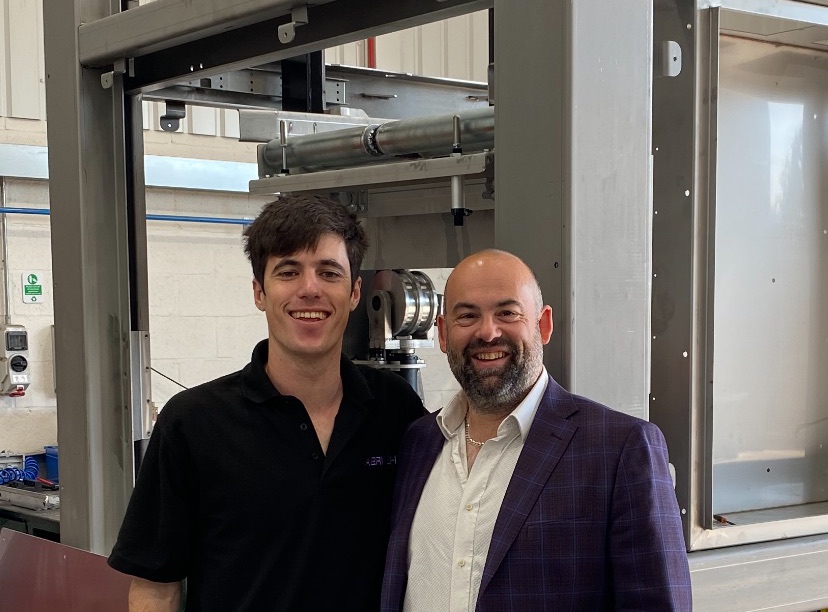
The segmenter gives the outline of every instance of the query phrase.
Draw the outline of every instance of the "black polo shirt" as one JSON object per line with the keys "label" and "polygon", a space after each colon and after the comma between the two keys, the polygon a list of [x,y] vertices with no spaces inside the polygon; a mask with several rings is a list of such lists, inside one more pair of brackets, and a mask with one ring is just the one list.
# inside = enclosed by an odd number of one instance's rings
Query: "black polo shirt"
{"label": "black polo shirt", "polygon": [[187,611],[309,611],[378,611],[390,516],[390,506],[398,445],[408,424],[425,412],[419,398],[398,375],[353,364],[343,356],[340,367],[344,395],[326,455],[322,450],[307,412],[299,399],[279,394],[266,375],[267,340],[255,348],[251,362],[243,370],[183,392],[171,399],[159,415],[109,564],[117,570],[156,582],[174,582],[188,577]]}

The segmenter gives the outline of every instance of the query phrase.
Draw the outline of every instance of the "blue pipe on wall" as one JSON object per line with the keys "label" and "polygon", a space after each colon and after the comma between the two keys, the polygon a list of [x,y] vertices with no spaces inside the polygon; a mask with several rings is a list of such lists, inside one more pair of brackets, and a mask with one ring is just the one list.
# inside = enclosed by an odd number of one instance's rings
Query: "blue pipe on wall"
{"label": "blue pipe on wall", "polygon": [[[208,217],[194,216],[163,215],[157,214],[147,214],[145,219],[156,221],[188,222],[195,223],[225,224],[242,225],[249,225],[253,221],[249,219]],[[51,209],[35,208],[24,208],[0,207],[0,214],[18,214],[49,215]]]}

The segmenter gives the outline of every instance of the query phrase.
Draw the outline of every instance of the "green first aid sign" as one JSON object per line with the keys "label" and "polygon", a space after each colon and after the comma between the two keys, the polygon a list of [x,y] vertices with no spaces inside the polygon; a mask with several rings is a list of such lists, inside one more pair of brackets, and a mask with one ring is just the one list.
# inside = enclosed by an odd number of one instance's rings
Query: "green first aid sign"
{"label": "green first aid sign", "polygon": [[24,303],[31,304],[43,303],[43,284],[45,280],[43,272],[28,272],[21,275],[22,285],[22,298]]}

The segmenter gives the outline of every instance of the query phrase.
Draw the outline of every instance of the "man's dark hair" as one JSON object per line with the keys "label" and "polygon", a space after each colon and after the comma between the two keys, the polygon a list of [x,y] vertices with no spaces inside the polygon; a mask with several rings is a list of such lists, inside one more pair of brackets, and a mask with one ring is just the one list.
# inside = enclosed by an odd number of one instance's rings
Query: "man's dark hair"
{"label": "man's dark hair", "polygon": [[368,243],[364,230],[354,214],[349,213],[341,203],[322,196],[298,195],[281,195],[274,201],[266,205],[253,223],[244,229],[244,250],[250,261],[255,279],[264,287],[264,275],[267,262],[270,257],[282,257],[308,249],[315,249],[324,234],[333,234],[343,239],[349,260],[352,286],[356,281]]}

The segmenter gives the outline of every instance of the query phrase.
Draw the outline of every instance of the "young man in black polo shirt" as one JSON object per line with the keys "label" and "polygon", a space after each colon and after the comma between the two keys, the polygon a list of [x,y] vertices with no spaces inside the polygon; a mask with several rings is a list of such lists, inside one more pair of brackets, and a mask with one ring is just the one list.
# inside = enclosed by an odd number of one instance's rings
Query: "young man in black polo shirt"
{"label": "young man in black polo shirt", "polygon": [[346,611],[363,612],[378,609],[398,444],[409,423],[425,413],[421,401],[403,379],[393,374],[355,365],[341,354],[345,325],[361,294],[358,273],[367,244],[363,228],[340,204],[318,197],[283,197],[268,205],[244,234],[254,274],[253,289],[255,303],[266,315],[269,338],[255,347],[251,362],[243,370],[178,394],[168,402],[158,418],[116,545],[108,561],[113,568],[135,576],[130,593],[130,611],[178,610],[181,580],[187,578],[187,611]]}

